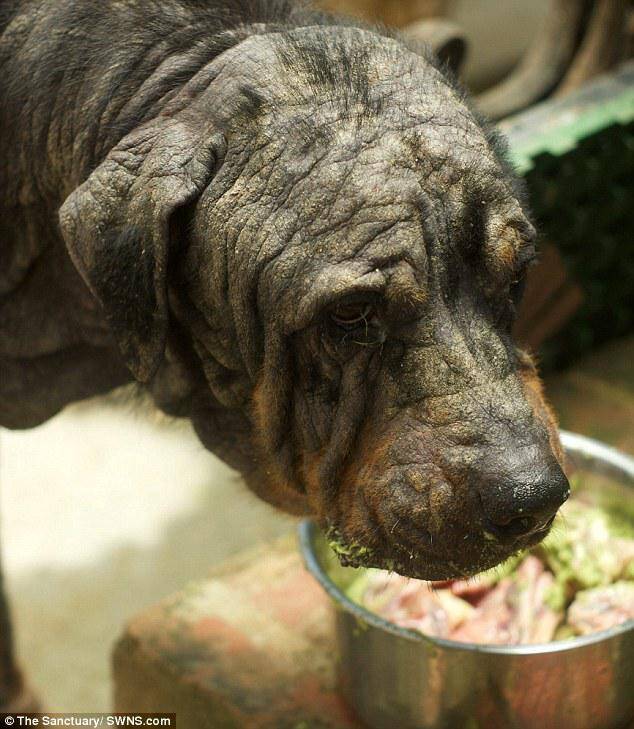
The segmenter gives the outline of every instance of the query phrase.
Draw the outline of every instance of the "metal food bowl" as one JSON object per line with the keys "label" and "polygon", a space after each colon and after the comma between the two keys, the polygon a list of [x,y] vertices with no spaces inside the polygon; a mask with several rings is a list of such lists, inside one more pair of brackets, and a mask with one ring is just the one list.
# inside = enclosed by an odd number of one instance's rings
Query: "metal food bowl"
{"label": "metal food bowl", "polygon": [[[634,621],[590,635],[543,644],[503,646],[466,643],[428,637],[388,622],[349,600],[341,589],[356,571],[338,565],[321,532],[313,522],[305,521],[300,525],[300,542],[306,566],[335,602],[341,688],[363,722],[376,729],[610,729],[634,727]],[[616,495],[630,510],[634,500],[634,459],[594,440],[571,433],[561,433],[572,471],[592,476],[593,485],[587,491],[597,505]]]}

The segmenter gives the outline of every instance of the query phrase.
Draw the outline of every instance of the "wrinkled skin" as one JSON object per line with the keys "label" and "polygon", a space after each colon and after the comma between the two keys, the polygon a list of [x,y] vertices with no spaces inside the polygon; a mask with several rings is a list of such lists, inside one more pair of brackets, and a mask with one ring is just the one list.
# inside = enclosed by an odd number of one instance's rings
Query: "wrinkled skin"
{"label": "wrinkled skin", "polygon": [[[293,514],[314,514],[353,564],[372,564],[430,580],[472,574],[541,539],[568,491],[555,426],[530,358],[515,347],[509,333],[526,268],[534,256],[534,231],[523,209],[519,187],[498,154],[495,139],[472,114],[461,95],[431,61],[384,34],[278,8],[272,20],[249,8],[241,26],[205,16],[199,3],[174,0],[158,9],[172,33],[144,21],[146,47],[135,64],[129,36],[141,33],[129,7],[113,2],[70,18],[44,1],[42,17],[9,21],[0,49],[7,105],[0,114],[1,258],[7,263],[0,275],[0,424],[25,428],[48,418],[67,403],[135,379],[146,386],[164,411],[191,419],[204,445],[242,472],[254,493]],[[26,74],[26,60],[48,61],[63,52],[74,60],[43,89],[38,73]],[[14,111],[21,99],[28,125]]]}

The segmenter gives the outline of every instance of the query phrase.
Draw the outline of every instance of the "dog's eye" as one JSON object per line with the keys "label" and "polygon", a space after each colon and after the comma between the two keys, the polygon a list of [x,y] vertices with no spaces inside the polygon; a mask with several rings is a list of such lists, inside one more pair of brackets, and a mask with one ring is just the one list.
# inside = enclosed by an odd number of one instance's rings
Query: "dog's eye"
{"label": "dog's eye", "polygon": [[372,318],[373,310],[372,305],[366,302],[356,302],[354,303],[348,303],[337,305],[330,313],[330,317],[334,323],[341,327],[349,329],[354,328],[363,322],[367,323]]}

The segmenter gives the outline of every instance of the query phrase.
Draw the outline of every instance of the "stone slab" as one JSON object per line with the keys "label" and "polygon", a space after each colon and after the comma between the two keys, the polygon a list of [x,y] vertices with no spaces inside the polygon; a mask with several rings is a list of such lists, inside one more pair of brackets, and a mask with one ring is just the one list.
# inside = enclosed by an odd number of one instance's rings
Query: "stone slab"
{"label": "stone slab", "polygon": [[547,394],[559,417],[560,426],[565,429],[584,434],[610,444],[634,455],[634,337],[628,337],[611,343],[600,350],[584,358],[574,367],[562,374],[549,379],[546,384]]}

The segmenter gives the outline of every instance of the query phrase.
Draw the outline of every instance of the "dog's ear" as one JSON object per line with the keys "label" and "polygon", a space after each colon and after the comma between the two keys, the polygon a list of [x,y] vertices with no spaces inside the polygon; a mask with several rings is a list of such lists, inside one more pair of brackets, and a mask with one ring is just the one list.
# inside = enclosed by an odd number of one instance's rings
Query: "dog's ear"
{"label": "dog's ear", "polygon": [[177,209],[198,197],[209,181],[216,166],[222,138],[211,129],[202,129],[175,119],[160,119],[129,133],[108,155],[87,180],[66,199],[60,211],[61,230],[71,259],[91,291],[101,304],[108,322],[129,367],[138,381],[147,382],[154,374],[163,357],[168,325],[167,294],[167,264],[170,245],[170,219]]}

